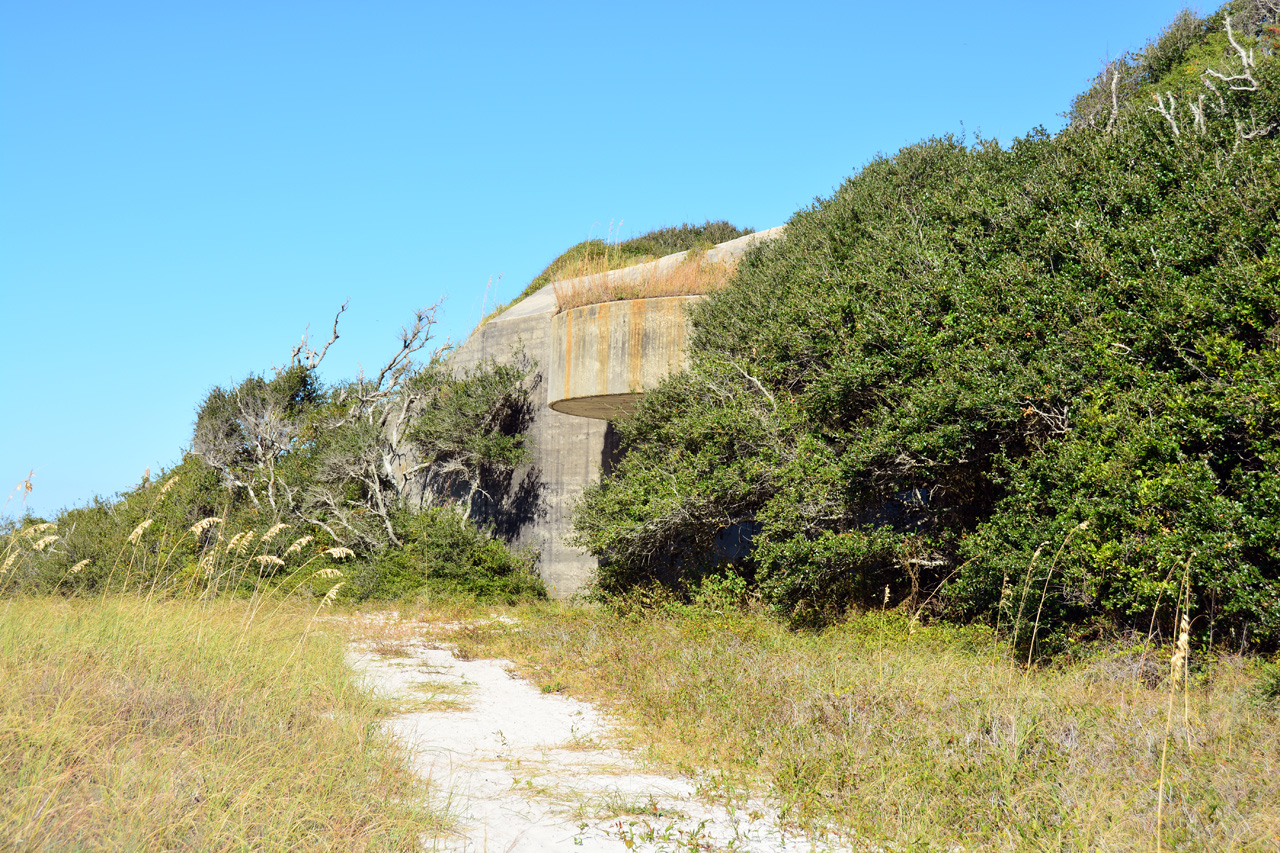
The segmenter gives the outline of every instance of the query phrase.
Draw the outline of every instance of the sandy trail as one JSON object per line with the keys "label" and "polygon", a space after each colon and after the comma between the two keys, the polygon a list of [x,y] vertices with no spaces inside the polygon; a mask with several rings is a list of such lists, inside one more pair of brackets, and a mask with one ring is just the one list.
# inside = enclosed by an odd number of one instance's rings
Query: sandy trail
{"label": "sandy trail", "polygon": [[[510,851],[692,851],[696,850],[773,851],[833,851],[851,849],[804,837],[782,829],[775,813],[762,801],[753,800],[735,811],[699,798],[693,780],[645,772],[634,754],[615,746],[616,724],[588,703],[543,692],[513,675],[506,660],[457,660],[450,651],[415,641],[397,644],[395,658],[373,653],[368,645],[353,645],[351,660],[367,689],[409,701],[426,700],[427,709],[391,717],[386,726],[411,749],[415,769],[448,799],[448,812],[457,820],[452,834],[434,841],[432,850],[462,853],[506,853]],[[456,700],[455,708],[441,708],[442,700]]]}

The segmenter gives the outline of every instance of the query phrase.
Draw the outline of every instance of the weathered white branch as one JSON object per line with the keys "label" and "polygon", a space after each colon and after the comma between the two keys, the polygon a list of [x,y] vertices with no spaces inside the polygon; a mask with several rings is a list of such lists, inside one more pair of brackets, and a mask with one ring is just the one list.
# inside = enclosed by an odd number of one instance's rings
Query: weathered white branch
{"label": "weathered white branch", "polygon": [[1180,136],[1179,128],[1174,113],[1176,106],[1176,101],[1172,92],[1167,92],[1169,103],[1167,107],[1164,101],[1164,96],[1157,91],[1154,95],[1159,108],[1153,107],[1148,107],[1152,111],[1159,112],[1170,123],[1172,131],[1175,137]]}
{"label": "weathered white branch", "polygon": [[1112,74],[1111,87],[1112,111],[1106,129],[1107,134],[1111,132],[1116,122],[1119,113],[1118,94],[1119,73],[1117,69]]}
{"label": "weathered white branch", "polygon": [[[1250,70],[1256,66],[1252,50],[1247,51],[1236,41],[1231,24],[1231,16],[1227,15],[1225,19],[1227,35],[1230,43],[1239,56],[1243,67],[1243,73],[1229,76],[1213,69],[1207,69],[1204,73],[1226,82],[1233,91],[1257,91],[1258,85]],[[1248,85],[1235,85],[1239,81],[1242,81]]]}

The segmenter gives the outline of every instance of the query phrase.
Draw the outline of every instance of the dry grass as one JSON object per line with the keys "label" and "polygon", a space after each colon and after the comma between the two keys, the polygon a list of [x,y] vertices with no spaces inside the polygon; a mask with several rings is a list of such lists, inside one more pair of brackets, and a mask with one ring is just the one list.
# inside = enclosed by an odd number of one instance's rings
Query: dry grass
{"label": "dry grass", "polygon": [[565,270],[553,284],[559,311],[611,301],[706,294],[724,286],[733,274],[737,264],[708,261],[703,253],[689,252],[678,262],[617,269],[607,259],[589,258]]}
{"label": "dry grass", "polygon": [[1147,667],[1127,659],[1157,651],[1123,650],[1062,668],[1029,671],[985,630],[921,626],[902,613],[868,614],[820,634],[792,633],[759,614],[691,611],[629,619],[598,610],[544,605],[520,609],[521,631],[490,619],[449,635],[464,654],[511,657],[529,678],[612,708],[635,725],[637,741],[652,742],[654,759],[699,775],[706,790],[733,798],[762,780],[790,820],[839,828],[857,837],[928,848],[961,845],[967,849],[1180,849],[1275,850],[1280,839],[1280,713],[1252,698],[1260,662],[1229,656],[1201,662],[1184,683],[1185,713],[1168,714],[1169,649],[1159,652],[1164,677],[1156,690],[1148,685]]}
{"label": "dry grass", "polygon": [[0,602],[0,836],[11,850],[418,850],[421,834],[439,827],[441,818],[425,809],[426,787],[406,770],[398,748],[378,734],[377,719],[385,709],[357,690],[344,663],[342,639],[308,629],[311,613],[290,605],[270,614],[248,602],[152,602],[132,597],[97,600],[19,597]]}

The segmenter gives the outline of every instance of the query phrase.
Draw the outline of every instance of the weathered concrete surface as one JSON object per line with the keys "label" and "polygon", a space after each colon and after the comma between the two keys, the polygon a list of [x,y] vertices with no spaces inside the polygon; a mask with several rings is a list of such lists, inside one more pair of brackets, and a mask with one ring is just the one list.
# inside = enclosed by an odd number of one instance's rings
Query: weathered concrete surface
{"label": "weathered concrete surface", "polygon": [[[531,546],[540,554],[538,571],[554,597],[572,596],[592,581],[597,565],[595,558],[563,541],[572,531],[571,514],[574,503],[588,485],[598,480],[602,468],[609,470],[616,453],[616,437],[605,420],[562,413],[549,407],[548,391],[555,358],[551,346],[552,321],[557,309],[553,287],[549,284],[480,326],[450,355],[450,363],[458,372],[487,359],[510,364],[522,352],[534,362],[533,415],[528,431],[532,460],[516,472],[509,485],[482,509],[482,519],[494,524],[499,535],[518,547]],[[710,262],[727,262],[742,256],[752,244],[781,235],[782,226],[720,244],[705,253]],[[682,263],[686,253],[675,254],[647,264],[609,273],[618,276],[649,275],[648,266],[663,269]],[[642,377],[671,370],[670,362],[662,367],[640,365],[641,385],[647,389]],[[627,303],[608,303],[625,312]]]}
{"label": "weathered concrete surface", "polygon": [[458,372],[490,358],[499,363],[511,363],[521,350],[534,361],[533,419],[526,433],[532,452],[532,461],[516,471],[507,495],[496,495],[486,514],[498,527],[498,532],[518,547],[531,546],[540,554],[538,571],[553,596],[563,598],[574,594],[590,582],[596,568],[595,558],[563,541],[563,537],[572,531],[571,512],[574,502],[588,484],[598,479],[601,465],[606,461],[606,423],[559,413],[548,407],[545,377],[551,315],[555,308],[554,295],[547,287],[479,327],[450,357],[450,363]]}
{"label": "weathered concrete surface", "polygon": [[608,419],[633,411],[644,392],[657,386],[664,377],[685,367],[688,332],[687,307],[701,296],[675,296],[610,302],[584,306],[556,314],[551,321],[547,391],[549,406],[558,412],[587,418]]}

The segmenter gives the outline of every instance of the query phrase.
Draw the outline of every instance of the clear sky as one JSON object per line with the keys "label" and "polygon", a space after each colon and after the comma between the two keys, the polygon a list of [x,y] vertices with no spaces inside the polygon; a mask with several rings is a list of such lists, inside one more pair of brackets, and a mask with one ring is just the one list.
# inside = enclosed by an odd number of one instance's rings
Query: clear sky
{"label": "clear sky", "polygon": [[196,408],[209,389],[282,364],[306,326],[323,343],[338,305],[351,301],[321,374],[332,382],[381,365],[413,309],[442,300],[435,342],[464,339],[487,307],[512,299],[549,260],[577,241],[714,218],[760,229],[778,225],[875,157],[924,138],[963,130],[1006,142],[1040,124],[1057,131],[1071,100],[1109,57],[1144,45],[1185,5],[1171,0],[1079,0],[1063,3],[468,3],[241,0],[182,2],[0,0],[0,499],[35,469],[30,508],[45,513],[118,492],[182,458]]}

